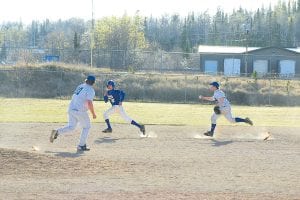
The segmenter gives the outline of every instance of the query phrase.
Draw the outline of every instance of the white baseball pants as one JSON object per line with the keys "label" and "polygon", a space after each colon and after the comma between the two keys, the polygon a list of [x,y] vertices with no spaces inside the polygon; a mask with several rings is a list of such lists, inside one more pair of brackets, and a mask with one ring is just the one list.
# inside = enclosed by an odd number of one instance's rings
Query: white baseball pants
{"label": "white baseball pants", "polygon": [[223,108],[221,111],[221,114],[218,115],[214,113],[211,117],[211,122],[212,124],[216,124],[218,118],[222,115],[224,115],[227,120],[232,123],[236,123],[235,119],[232,115],[231,111],[231,107],[225,107],[227,108]]}
{"label": "white baseball pants", "polygon": [[90,123],[90,119],[87,112],[83,112],[71,110],[68,112],[68,116],[69,120],[68,125],[64,127],[57,130],[59,135],[62,135],[72,131],[75,129],[78,123],[80,124],[82,128],[79,144],[81,146],[85,145],[88,137],[89,131],[89,130],[91,127]]}
{"label": "white baseball pants", "polygon": [[109,116],[117,112],[118,113],[119,113],[122,118],[129,123],[131,123],[132,119],[132,118],[129,117],[126,113],[122,105],[115,105],[113,106],[106,111],[104,112],[103,116],[105,120],[110,118],[109,117]]}

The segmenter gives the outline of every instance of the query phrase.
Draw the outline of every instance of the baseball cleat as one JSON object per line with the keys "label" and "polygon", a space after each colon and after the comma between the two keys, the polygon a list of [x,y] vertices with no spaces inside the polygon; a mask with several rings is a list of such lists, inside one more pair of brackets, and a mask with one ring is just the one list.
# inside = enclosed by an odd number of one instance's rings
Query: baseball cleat
{"label": "baseball cleat", "polygon": [[86,145],[81,146],[79,145],[78,144],[77,151],[90,151],[89,147],[88,149]]}
{"label": "baseball cleat", "polygon": [[253,123],[249,118],[245,118],[245,123],[246,123],[252,126],[253,124]]}
{"label": "baseball cleat", "polygon": [[208,131],[203,134],[206,136],[214,137],[213,136],[214,133],[212,131]]}
{"label": "baseball cleat", "polygon": [[50,141],[52,144],[54,140],[57,139],[58,135],[58,131],[56,130],[52,130],[51,133],[50,137]]}
{"label": "baseball cleat", "polygon": [[143,125],[141,125],[140,130],[141,131],[144,136],[146,131],[145,129],[145,126]]}
{"label": "baseball cleat", "polygon": [[112,129],[110,128],[108,128],[102,131],[104,133],[112,133]]}

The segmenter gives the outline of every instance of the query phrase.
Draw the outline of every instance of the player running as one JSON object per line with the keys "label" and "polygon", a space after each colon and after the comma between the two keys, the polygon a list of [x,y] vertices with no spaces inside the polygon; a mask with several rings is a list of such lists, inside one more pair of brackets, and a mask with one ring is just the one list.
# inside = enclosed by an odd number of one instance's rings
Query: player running
{"label": "player running", "polygon": [[123,102],[125,97],[125,93],[121,90],[116,90],[114,81],[111,80],[107,82],[107,90],[104,95],[104,99],[105,103],[110,102],[112,106],[111,108],[104,112],[103,116],[107,125],[107,128],[101,132],[107,133],[111,133],[112,132],[112,128],[110,124],[109,117],[112,114],[116,112],[118,112],[123,119],[129,123],[139,128],[142,133],[143,136],[145,136],[145,126],[141,124],[138,123],[129,117],[125,112],[123,108],[122,103]]}
{"label": "player running", "polygon": [[51,144],[60,135],[73,131],[76,127],[78,122],[82,127],[81,135],[79,144],[77,148],[78,151],[88,151],[91,149],[87,148],[86,142],[89,132],[90,127],[91,127],[90,123],[90,119],[87,110],[90,110],[94,120],[96,117],[94,110],[93,101],[94,95],[95,97],[95,92],[92,86],[95,82],[95,76],[90,75],[86,78],[85,82],[77,87],[73,94],[72,99],[69,105],[68,112],[68,116],[69,120],[68,125],[62,128],[56,130],[52,130],[50,137]]}
{"label": "player running", "polygon": [[219,83],[217,82],[213,82],[211,83],[210,84],[210,90],[214,92],[213,96],[211,97],[204,97],[200,95],[199,99],[210,101],[215,101],[217,105],[214,108],[214,113],[211,118],[211,130],[204,133],[204,135],[213,137],[216,126],[217,119],[219,118],[221,114],[225,116],[227,120],[231,122],[232,123],[238,123],[243,122],[248,124],[252,126],[253,122],[248,118],[244,118],[246,119],[235,117],[237,118],[233,118],[231,111],[231,107],[230,103],[227,99],[224,92],[223,91],[219,89]]}

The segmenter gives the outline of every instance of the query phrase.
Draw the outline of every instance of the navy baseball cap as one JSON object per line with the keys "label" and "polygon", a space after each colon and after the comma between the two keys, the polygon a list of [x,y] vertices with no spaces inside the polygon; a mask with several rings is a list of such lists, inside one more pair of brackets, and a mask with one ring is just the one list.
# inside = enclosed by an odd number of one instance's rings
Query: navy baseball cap
{"label": "navy baseball cap", "polygon": [[217,82],[213,82],[208,85],[216,86],[214,87],[219,88],[219,83]]}
{"label": "navy baseball cap", "polygon": [[95,82],[95,78],[96,80],[95,76],[91,75],[88,75],[86,79],[86,82],[88,80],[94,82]]}

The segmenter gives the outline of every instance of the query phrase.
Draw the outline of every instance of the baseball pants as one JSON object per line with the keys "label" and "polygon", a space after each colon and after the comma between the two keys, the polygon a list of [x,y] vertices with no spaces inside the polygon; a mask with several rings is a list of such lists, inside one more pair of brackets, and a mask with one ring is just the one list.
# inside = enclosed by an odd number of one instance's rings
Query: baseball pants
{"label": "baseball pants", "polygon": [[57,130],[59,135],[62,135],[72,131],[76,128],[77,124],[79,123],[82,128],[79,144],[81,146],[85,145],[88,137],[89,131],[89,130],[91,127],[90,123],[90,119],[87,112],[76,111],[74,110],[70,110],[68,113],[68,119],[69,117],[68,125],[64,127]]}
{"label": "baseball pants", "polygon": [[105,112],[104,112],[103,116],[105,120],[110,118],[109,117],[109,116],[117,112],[118,113],[119,113],[122,118],[129,123],[133,122],[132,121],[132,120],[126,113],[122,105],[114,105]]}
{"label": "baseball pants", "polygon": [[211,122],[212,124],[216,124],[218,118],[222,115],[224,115],[227,120],[232,123],[236,123],[236,121],[234,117],[232,115],[231,111],[231,107],[227,107],[221,110],[221,114],[218,115],[214,113],[211,117]]}

